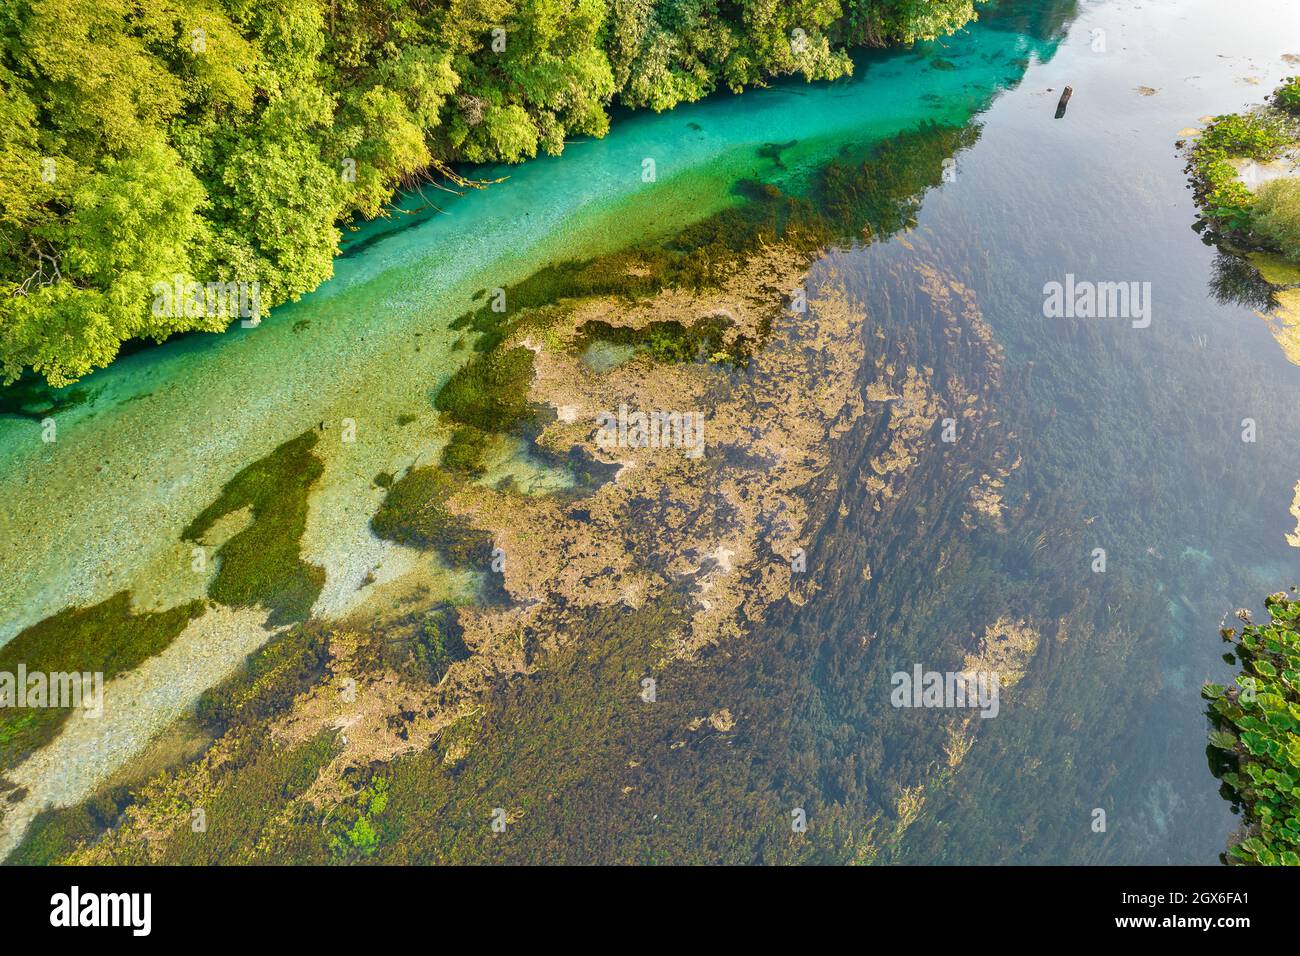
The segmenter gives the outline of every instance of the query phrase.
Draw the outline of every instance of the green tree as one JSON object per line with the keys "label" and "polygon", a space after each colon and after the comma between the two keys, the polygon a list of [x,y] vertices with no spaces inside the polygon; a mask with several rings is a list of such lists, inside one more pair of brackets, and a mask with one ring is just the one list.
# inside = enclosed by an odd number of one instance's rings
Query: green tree
{"label": "green tree", "polygon": [[986,0],[847,0],[845,31],[848,42],[880,46],[911,43],[917,40],[930,40],[952,33],[977,17],[975,4]]}
{"label": "green tree", "polygon": [[189,276],[193,246],[205,236],[204,222],[195,215],[206,196],[200,183],[181,163],[175,151],[152,135],[136,154],[119,159],[107,158],[97,172],[79,178],[71,194],[71,213],[32,228],[32,243],[49,249],[50,268],[58,273],[0,295],[0,337],[6,374],[13,378],[24,366],[37,370],[54,384],[69,382],[114,359],[122,340],[146,337],[161,341],[178,330],[194,327],[194,321],[172,311],[154,314],[151,289],[156,282],[170,282],[174,275]]}
{"label": "green tree", "polygon": [[257,282],[263,309],[299,296],[331,276],[342,227],[355,216],[380,216],[394,189],[431,175],[452,176],[455,163],[518,162],[542,153],[559,154],[572,136],[604,136],[613,97],[630,106],[664,110],[724,86],[737,90],[786,73],[828,80],[851,70],[845,44],[909,42],[955,30],[975,15],[971,0],[378,0],[13,0],[0,6],[0,368],[7,382],[31,368],[59,386],[112,361],[124,340],[223,328],[228,314],[153,314],[151,285],[177,275],[198,282]]}

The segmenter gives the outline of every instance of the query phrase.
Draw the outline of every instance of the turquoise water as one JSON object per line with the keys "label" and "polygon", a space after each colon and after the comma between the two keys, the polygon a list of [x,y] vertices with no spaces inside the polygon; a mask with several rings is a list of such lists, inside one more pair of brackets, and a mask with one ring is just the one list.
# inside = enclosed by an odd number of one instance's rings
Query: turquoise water
{"label": "turquoise water", "polygon": [[[144,606],[163,606],[200,592],[203,583],[187,573],[190,553],[178,546],[179,532],[235,472],[309,426],[355,421],[355,444],[320,443],[327,469],[309,521],[305,558],[324,565],[329,579],[318,611],[341,610],[374,564],[403,560],[368,534],[367,523],[380,497],[370,478],[435,456],[442,439],[429,398],[466,355],[451,348],[461,335],[446,328],[479,288],[504,287],[548,261],[595,252],[661,234],[735,201],[729,187],[740,177],[793,180],[846,144],[863,144],[928,121],[962,123],[1020,76],[1031,57],[1050,55],[1053,42],[990,27],[978,27],[949,41],[912,51],[863,57],[855,77],[830,86],[790,83],[684,107],[667,114],[622,115],[606,139],[571,143],[562,157],[474,172],[484,180],[509,177],[497,186],[456,197],[427,187],[422,194],[445,210],[370,224],[348,237],[357,252],[338,259],[334,278],[299,302],[276,309],[258,328],[192,337],[129,356],[80,383],[94,399],[57,415],[58,441],[43,445],[38,421],[0,418],[0,606],[13,609],[0,624],[0,640],[72,603],[97,601],[126,585]],[[756,155],[763,143],[792,141],[780,165]],[[642,181],[646,159],[655,161],[655,182]],[[407,197],[409,209],[426,205],[423,197]],[[418,416],[409,426],[395,424],[401,415]],[[956,69],[929,68],[939,58]]]}
{"label": "turquoise water", "polygon": [[[935,729],[881,707],[891,671],[950,659],[961,638],[1008,606],[1043,629],[1043,642],[1022,682],[946,787],[934,789],[899,851],[906,862],[1211,862],[1234,825],[1206,769],[1199,683],[1226,674],[1216,633],[1222,614],[1300,579],[1287,511],[1300,468],[1295,421],[1300,378],[1251,309],[1217,300],[1208,286],[1217,253],[1200,241],[1174,140],[1200,117],[1254,103],[1291,71],[1281,55],[1300,52],[1300,11],[1287,1],[1010,3],[961,36],[912,51],[864,56],[853,79],[829,85],[786,84],[651,115],[620,115],[606,140],[572,143],[563,157],[476,174],[506,182],[458,197],[428,190],[401,205],[425,211],[370,224],[351,234],[332,281],[250,330],[193,337],[133,355],[83,382],[94,398],[57,415],[58,442],[42,444],[37,421],[0,418],[0,640],[71,603],[98,600],[127,585],[142,606],[166,606],[201,591],[178,533],[236,471],[303,429],[327,422],[326,473],[312,505],[303,556],[327,567],[320,613],[343,612],[377,561],[395,574],[417,557],[373,539],[366,525],[380,498],[372,476],[434,459],[445,437],[430,398],[466,355],[448,324],[481,288],[504,287],[544,263],[655,236],[734,201],[729,187],[742,176],[794,182],[845,145],[861,146],[928,120],[983,125],[979,140],[956,159],[955,177],[927,195],[915,230],[899,240],[829,254],[878,327],[934,356],[942,319],[917,289],[912,264],[926,262],[970,287],[1007,358],[997,402],[1008,444],[1023,461],[1007,483],[1008,527],[1000,533],[962,528],[952,476],[938,463],[920,475],[915,496],[882,520],[853,482],[874,451],[865,433],[844,438],[840,521],[823,536],[809,564],[828,584],[815,601],[754,630],[752,647],[783,647],[793,634],[809,695],[792,703],[835,764],[853,756],[862,781],[822,780],[821,797],[891,803],[895,786],[929,779],[915,743]],[[1042,287],[1065,276],[1152,283],[1152,327],[1044,319]],[[540,490],[564,481],[513,456],[510,466]],[[1052,119],[1058,90],[1069,82],[1076,91],[1064,120]],[[779,165],[757,153],[764,144],[794,141]],[[1093,547],[1106,547],[1111,565],[1103,577],[1088,567]],[[356,422],[356,443],[329,440],[344,418]],[[1240,442],[1241,419],[1257,421],[1259,442]],[[833,569],[871,565],[871,582]],[[1107,831],[1091,830],[1094,809],[1107,810]],[[655,160],[656,183],[642,181],[643,160]],[[1093,30],[1105,30],[1106,52],[1093,50]]]}

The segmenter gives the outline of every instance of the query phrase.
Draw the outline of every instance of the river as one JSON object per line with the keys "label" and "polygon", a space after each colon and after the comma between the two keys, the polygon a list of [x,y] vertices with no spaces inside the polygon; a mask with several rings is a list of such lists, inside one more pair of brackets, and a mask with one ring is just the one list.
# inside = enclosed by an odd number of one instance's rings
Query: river
{"label": "river", "polygon": [[[236,472],[307,428],[353,422],[356,441],[321,440],[325,471],[310,501],[302,558],[326,569],[315,615],[330,618],[364,605],[368,586],[426,573],[439,598],[471,594],[469,579],[368,529],[383,494],[373,476],[433,460],[444,438],[431,397],[468,355],[451,323],[478,290],[506,287],[546,264],[661,236],[738,201],[731,186],[748,177],[794,188],[826,159],[930,122],[980,129],[920,205],[915,227],[898,237],[831,251],[817,268],[842,274],[872,320],[862,331],[937,339],[943,318],[916,289],[920,261],[968,287],[1004,354],[997,404],[1000,432],[975,460],[1010,465],[1000,485],[1007,516],[998,528],[960,523],[943,460],[921,468],[908,497],[881,514],[853,477],[868,468],[869,434],[850,434],[835,455],[839,491],[809,567],[823,584],[816,599],[755,626],[753,647],[799,645],[793,657],[809,682],[793,704],[812,728],[840,727],[821,744],[823,763],[874,761],[868,777],[927,786],[925,804],[890,853],[905,862],[1212,862],[1234,825],[1206,765],[1200,683],[1228,676],[1217,631],[1223,615],[1300,580],[1288,509],[1300,471],[1300,378],[1253,309],[1213,294],[1216,250],[1201,241],[1175,141],[1201,118],[1256,102],[1294,69],[1281,58],[1300,49],[1300,10],[1286,0],[1081,3],[1007,0],[962,35],[912,50],[858,55],[854,77],[830,85],[783,82],[738,96],[722,95],[663,114],[618,114],[606,139],[571,143],[561,157],[472,173],[504,182],[457,197],[436,190],[402,198],[397,215],[350,234],[331,281],[252,328],[186,338],[130,355],[79,383],[80,400],[55,414],[57,442],[42,442],[42,415],[0,417],[0,642],[71,605],[95,603],[128,588],[138,609],[164,609],[205,593],[180,532]],[[915,741],[935,732],[916,713],[884,709],[891,673],[953,660],[953,647],[1006,609],[1039,628],[1038,649],[1000,715],[939,785]],[[1150,322],[1046,318],[1043,286],[1065,279],[1149,283]],[[537,494],[565,486],[567,478],[520,452],[494,467]],[[193,697],[193,683],[158,707],[150,731],[180,713]],[[215,680],[239,663],[250,642],[230,640],[208,676]],[[50,793],[57,803],[86,795],[102,767]],[[823,777],[820,800],[851,800],[854,787]],[[1064,118],[1052,116],[1064,85],[1075,90]],[[892,805],[884,786],[860,799]],[[1242,441],[1243,420],[1253,419],[1256,441]],[[762,147],[788,143],[775,160]]]}

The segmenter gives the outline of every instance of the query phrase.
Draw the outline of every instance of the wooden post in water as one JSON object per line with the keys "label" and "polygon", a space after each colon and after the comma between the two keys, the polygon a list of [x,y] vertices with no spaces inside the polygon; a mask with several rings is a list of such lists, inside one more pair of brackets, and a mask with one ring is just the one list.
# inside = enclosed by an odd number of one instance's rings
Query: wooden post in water
{"label": "wooden post in water", "polygon": [[1064,116],[1073,91],[1072,86],[1067,85],[1064,89],[1059,100],[1055,116],[1056,119],[1060,119]]}

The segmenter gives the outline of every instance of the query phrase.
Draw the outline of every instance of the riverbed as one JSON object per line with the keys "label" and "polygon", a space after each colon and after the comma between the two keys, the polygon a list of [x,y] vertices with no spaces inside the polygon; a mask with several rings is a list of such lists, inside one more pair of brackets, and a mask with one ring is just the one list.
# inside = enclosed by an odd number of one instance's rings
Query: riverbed
{"label": "riverbed", "polygon": [[[809,687],[798,699],[811,728],[831,726],[825,763],[873,761],[865,791],[820,779],[820,799],[896,805],[894,786],[916,787],[926,801],[888,850],[904,862],[1210,862],[1221,851],[1234,823],[1206,766],[1199,684],[1228,675],[1217,633],[1222,617],[1300,579],[1290,508],[1300,468],[1294,421],[1300,378],[1254,310],[1212,289],[1218,252],[1201,241],[1175,141],[1202,118],[1257,102],[1294,68],[1282,56],[1300,53],[1300,12],[1283,0],[1005,3],[961,35],[911,50],[859,55],[854,77],[831,84],[783,83],[654,115],[618,115],[605,140],[571,143],[562,157],[475,171],[491,188],[405,197],[394,217],[352,233],[328,283],[249,329],[190,337],[128,356],[79,383],[88,398],[56,414],[57,441],[43,441],[41,417],[0,417],[0,642],[54,613],[129,589],[139,610],[163,609],[205,594],[210,571],[197,572],[182,531],[235,473],[306,429],[318,428],[325,471],[312,494],[301,555],[326,573],[314,614],[329,619],[364,608],[388,584],[418,575],[434,600],[471,598],[474,580],[423,552],[374,537],[368,523],[385,495],[374,476],[436,461],[447,433],[431,397],[471,353],[454,321],[483,289],[505,288],[550,262],[594,255],[662,236],[740,201],[733,186],[747,178],[795,189],[826,160],[930,123],[979,129],[918,203],[915,226],[883,241],[854,241],[828,251],[813,271],[833,271],[866,310],[861,334],[912,340],[937,376],[972,374],[937,348],[946,318],[921,288],[927,269],[966,289],[1003,353],[985,442],[963,466],[989,469],[1000,504],[995,520],[961,519],[968,493],[941,458],[923,458],[905,496],[881,506],[861,481],[877,451],[863,428],[840,439],[833,507],[808,561],[819,583],[815,598],[756,625],[746,640],[759,650],[796,638]],[[956,649],[1005,616],[1034,628],[1037,648],[999,714],[947,773],[926,765],[942,749],[917,745],[935,726],[887,706],[889,677],[918,663],[942,670],[961,662]],[[1067,280],[1150,283],[1151,321],[1048,318],[1043,287]],[[113,768],[70,761],[45,796],[31,778],[28,809],[82,798]],[[565,489],[571,478],[520,450],[495,468],[535,495]],[[183,711],[199,688],[191,681],[116,748],[122,762]],[[256,640],[223,640],[228,656],[206,660],[208,683],[230,672]],[[1064,118],[1053,117],[1061,88],[1075,88]]]}

